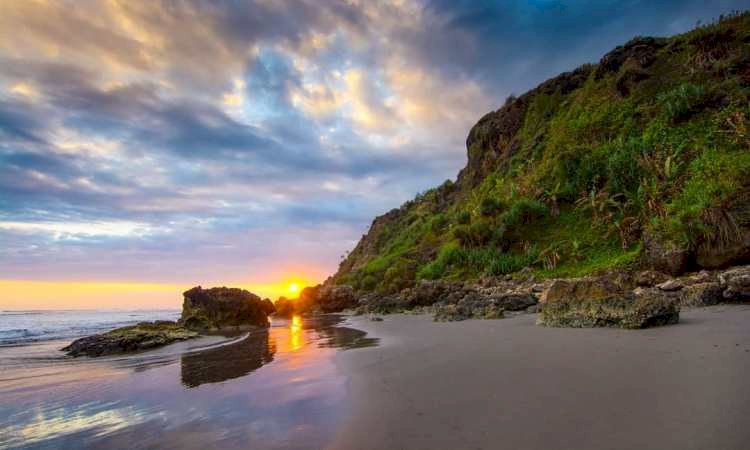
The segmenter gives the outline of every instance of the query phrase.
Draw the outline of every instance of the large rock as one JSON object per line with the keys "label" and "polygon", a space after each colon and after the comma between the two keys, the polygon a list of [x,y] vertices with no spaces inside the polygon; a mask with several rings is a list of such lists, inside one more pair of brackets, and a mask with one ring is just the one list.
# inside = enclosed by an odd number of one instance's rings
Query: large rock
{"label": "large rock", "polygon": [[338,312],[347,309],[357,307],[357,300],[353,287],[346,285],[324,285],[320,290],[318,296],[318,306],[322,312]]}
{"label": "large rock", "polygon": [[441,301],[452,303],[457,302],[466,295],[467,291],[464,289],[463,285],[441,281],[421,280],[414,288],[404,289],[400,295],[409,307],[429,306]]}
{"label": "large rock", "polygon": [[256,295],[242,289],[237,288],[217,287],[206,290],[199,286],[184,292],[183,310],[180,321],[186,328],[196,330],[213,330],[230,328],[269,327],[268,314],[271,309],[267,303],[262,300]]}
{"label": "large rock", "polygon": [[684,306],[697,307],[715,305],[722,301],[722,290],[721,285],[717,282],[705,282],[701,283],[690,284],[683,287],[679,292],[680,305]]}
{"label": "large rock", "polygon": [[532,306],[537,305],[538,301],[537,297],[530,293],[520,292],[505,292],[507,293],[497,294],[490,297],[500,307],[506,311],[523,311]]}
{"label": "large rock", "polygon": [[143,322],[136,325],[119,328],[106,333],[94,335],[78,339],[61,350],[72,356],[87,356],[94,357],[136,351],[147,350],[174,342],[193,338],[199,336],[196,332],[189,330],[174,322],[164,321]]}
{"label": "large rock", "polygon": [[504,310],[495,299],[485,297],[473,291],[454,304],[442,304],[435,307],[434,321],[459,321],[469,319],[500,319],[504,317]]}
{"label": "large rock", "polygon": [[716,243],[700,245],[697,247],[695,257],[697,265],[709,269],[719,269],[728,267],[728,266],[750,260],[750,230],[743,228],[739,232],[732,243],[728,245],[714,244]]}
{"label": "large rock", "polygon": [[676,323],[679,318],[679,303],[672,295],[655,288],[644,289],[640,288],[635,292],[622,282],[611,277],[587,277],[587,278],[555,280],[542,294],[539,305],[540,311],[538,323],[542,325],[565,327],[600,327],[605,326],[627,328],[639,328]]}
{"label": "large rock", "polygon": [[719,279],[722,286],[724,288],[723,297],[728,300],[739,301],[745,301],[750,300],[750,266],[742,266],[726,271],[719,275]]}
{"label": "large rock", "polygon": [[642,256],[642,260],[644,265],[654,270],[664,272],[671,275],[676,276],[683,274],[687,270],[690,259],[690,252],[685,248],[673,242],[664,242],[652,236],[646,236],[644,240],[644,250]]}

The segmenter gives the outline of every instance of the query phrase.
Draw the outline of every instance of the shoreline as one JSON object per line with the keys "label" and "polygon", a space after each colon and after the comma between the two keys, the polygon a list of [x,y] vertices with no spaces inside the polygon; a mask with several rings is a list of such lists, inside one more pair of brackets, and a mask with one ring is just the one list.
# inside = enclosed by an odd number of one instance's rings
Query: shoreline
{"label": "shoreline", "polygon": [[750,415],[750,326],[750,305],[723,305],[684,310],[679,324],[645,330],[548,328],[535,325],[536,315],[522,315],[510,319],[437,323],[422,315],[386,315],[383,322],[373,322],[363,317],[350,317],[350,325],[381,339],[381,345],[366,352],[343,352],[337,356],[337,365],[349,378],[350,413],[340,426],[333,449],[427,448],[608,449],[654,448],[667,449],[713,448],[743,449],[750,436],[744,420]]}

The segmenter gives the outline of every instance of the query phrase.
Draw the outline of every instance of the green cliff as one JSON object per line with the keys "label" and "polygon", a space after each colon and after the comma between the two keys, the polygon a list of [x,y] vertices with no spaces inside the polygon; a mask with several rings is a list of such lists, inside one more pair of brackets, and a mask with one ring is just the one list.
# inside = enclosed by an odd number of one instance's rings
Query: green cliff
{"label": "green cliff", "polygon": [[584,66],[547,81],[522,96],[508,98],[503,107],[482,117],[467,137],[468,162],[455,181],[448,181],[374,220],[368,232],[342,262],[333,282],[350,285],[359,291],[395,293],[423,279],[472,280],[485,276],[532,272],[538,277],[578,276],[624,268],[654,268],[677,275],[689,269],[723,267],[750,260],[750,101],[750,13],[722,17],[720,21],[671,38],[636,38],[604,56],[598,64]]}

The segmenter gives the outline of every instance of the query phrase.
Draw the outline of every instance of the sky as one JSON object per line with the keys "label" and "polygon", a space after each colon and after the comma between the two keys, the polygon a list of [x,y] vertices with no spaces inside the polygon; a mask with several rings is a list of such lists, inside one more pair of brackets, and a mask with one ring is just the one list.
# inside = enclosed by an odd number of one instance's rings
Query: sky
{"label": "sky", "polygon": [[271,297],[287,293],[289,284],[307,285],[325,280],[366,230],[374,217],[455,175],[466,162],[465,138],[471,126],[485,113],[500,106],[508,95],[522,93],[546,79],[592,61],[636,35],[672,35],[733,10],[750,8],[750,0],[639,0],[419,1],[314,0],[182,1],[129,0],[69,1],[6,0],[0,2],[0,308],[147,307],[180,306],[182,290],[198,284],[240,286]]}

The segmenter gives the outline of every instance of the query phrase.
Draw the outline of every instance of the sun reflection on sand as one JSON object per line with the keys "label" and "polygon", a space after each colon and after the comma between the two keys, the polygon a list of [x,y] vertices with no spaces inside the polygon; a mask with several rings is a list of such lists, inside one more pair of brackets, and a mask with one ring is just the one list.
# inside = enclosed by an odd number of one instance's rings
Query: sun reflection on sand
{"label": "sun reflection on sand", "polygon": [[291,318],[290,325],[290,346],[292,351],[296,351],[303,347],[305,343],[304,334],[302,328],[302,320],[299,315],[295,315]]}
{"label": "sun reflection on sand", "polygon": [[[5,437],[0,440],[0,446],[26,445],[46,440],[54,437],[74,434],[87,431],[96,436],[102,436],[142,422],[146,420],[142,412],[133,407],[110,409],[114,404],[104,404],[100,405],[83,405],[82,409],[72,410],[64,408],[49,410],[42,408],[37,408],[33,420],[26,425],[6,428],[2,433]],[[92,412],[92,409],[103,409],[97,412]]]}

